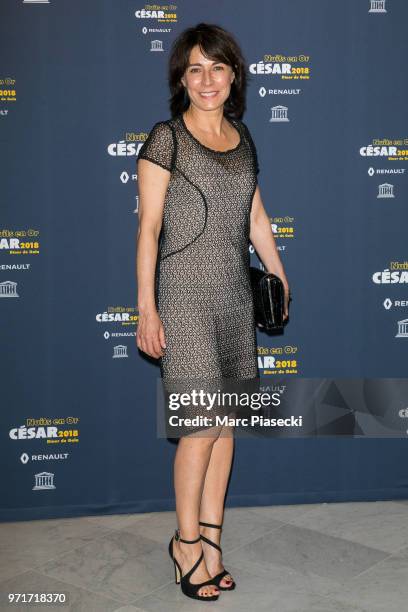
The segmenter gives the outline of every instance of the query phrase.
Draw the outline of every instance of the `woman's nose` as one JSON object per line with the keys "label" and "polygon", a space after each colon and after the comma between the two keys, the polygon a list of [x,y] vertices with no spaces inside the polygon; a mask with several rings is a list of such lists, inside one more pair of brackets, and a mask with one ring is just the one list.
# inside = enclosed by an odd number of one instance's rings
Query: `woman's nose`
{"label": "woman's nose", "polygon": [[203,74],[203,84],[206,86],[211,84],[212,80],[211,72],[210,74],[208,71],[208,73],[204,71]]}

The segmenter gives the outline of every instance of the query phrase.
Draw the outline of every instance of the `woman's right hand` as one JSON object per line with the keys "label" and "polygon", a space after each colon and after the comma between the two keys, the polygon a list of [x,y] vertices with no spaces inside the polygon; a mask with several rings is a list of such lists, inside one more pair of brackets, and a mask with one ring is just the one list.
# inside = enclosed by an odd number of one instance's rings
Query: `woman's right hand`
{"label": "woman's right hand", "polygon": [[139,315],[139,321],[136,336],[137,347],[150,356],[157,358],[163,357],[164,353],[163,349],[167,347],[166,346],[163,324],[156,309]]}

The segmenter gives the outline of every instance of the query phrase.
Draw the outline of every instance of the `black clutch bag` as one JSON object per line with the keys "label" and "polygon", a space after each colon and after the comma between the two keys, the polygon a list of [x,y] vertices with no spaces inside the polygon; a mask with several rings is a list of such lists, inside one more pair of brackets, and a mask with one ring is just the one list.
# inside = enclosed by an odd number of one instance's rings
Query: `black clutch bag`
{"label": "black clutch bag", "polygon": [[283,329],[284,293],[284,287],[280,278],[272,273],[268,273],[256,267],[249,266],[250,278],[252,289],[254,308],[255,321],[256,325],[264,328],[268,331],[273,330],[279,330]]}

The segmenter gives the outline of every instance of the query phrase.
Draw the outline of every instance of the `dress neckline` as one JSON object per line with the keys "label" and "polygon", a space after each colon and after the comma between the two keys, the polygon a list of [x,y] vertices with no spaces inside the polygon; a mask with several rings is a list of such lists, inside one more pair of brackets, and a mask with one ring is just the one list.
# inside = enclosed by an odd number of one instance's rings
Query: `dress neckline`
{"label": "dress neckline", "polygon": [[184,129],[191,138],[200,146],[206,150],[220,155],[228,154],[240,148],[243,142],[242,132],[238,126],[238,123],[233,119],[229,119],[224,115],[225,118],[229,124],[236,129],[239,135],[240,139],[237,145],[230,149],[223,151],[216,150],[209,147],[200,142],[192,133],[188,128],[184,120],[183,113],[180,113],[179,117],[182,125]]}

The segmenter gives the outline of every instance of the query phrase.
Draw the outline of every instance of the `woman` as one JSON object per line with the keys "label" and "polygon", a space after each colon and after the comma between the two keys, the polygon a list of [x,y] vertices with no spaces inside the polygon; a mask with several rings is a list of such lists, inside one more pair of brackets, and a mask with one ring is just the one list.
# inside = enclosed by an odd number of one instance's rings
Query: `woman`
{"label": "woman", "polygon": [[[159,360],[162,379],[186,379],[190,377],[251,379],[258,377],[256,335],[249,271],[249,239],[267,270],[280,276],[285,288],[285,320],[288,315],[289,287],[257,185],[258,166],[255,146],[247,127],[241,120],[245,105],[246,76],[244,58],[234,38],[220,26],[202,23],[183,32],[173,44],[169,66],[172,118],[154,125],[138,156],[139,220],[137,251],[138,305],[140,317],[137,332],[137,345],[142,351]],[[187,596],[204,600],[216,600],[220,590],[231,590],[236,587],[233,578],[223,567],[220,540],[227,483],[230,474],[234,444],[233,427],[222,427],[208,436],[183,435],[179,440],[174,463],[174,480],[178,528],[169,545],[169,552],[174,564],[177,582]]]}

